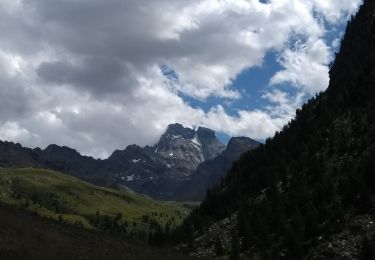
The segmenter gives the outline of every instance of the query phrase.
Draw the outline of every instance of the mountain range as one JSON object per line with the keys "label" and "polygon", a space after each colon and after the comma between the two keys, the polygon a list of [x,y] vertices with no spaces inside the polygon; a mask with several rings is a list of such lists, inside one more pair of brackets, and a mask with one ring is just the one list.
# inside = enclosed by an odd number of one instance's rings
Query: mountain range
{"label": "mountain range", "polygon": [[196,130],[184,127],[180,124],[170,124],[156,145],[141,147],[137,145],[130,145],[123,150],[116,150],[107,159],[103,160],[81,155],[75,150],[64,146],[50,145],[44,150],[38,148],[32,149],[23,147],[19,144],[15,144],[11,142],[0,142],[0,167],[33,167],[46,168],[66,173],[98,185],[110,186],[122,184],[137,192],[145,194],[157,199],[168,200],[202,200],[207,189],[216,184],[229,168],[232,162],[245,152],[258,146],[258,142],[246,137],[231,138],[227,146],[221,143],[217,138],[214,131],[208,128],[200,127]]}

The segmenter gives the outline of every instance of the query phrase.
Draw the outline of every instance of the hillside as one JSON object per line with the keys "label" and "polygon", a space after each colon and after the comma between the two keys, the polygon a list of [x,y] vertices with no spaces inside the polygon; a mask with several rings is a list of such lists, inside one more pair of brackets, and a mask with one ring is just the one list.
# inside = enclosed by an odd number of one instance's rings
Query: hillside
{"label": "hillside", "polygon": [[115,231],[128,236],[135,237],[144,240],[148,239],[149,231],[153,232],[160,228],[166,227],[170,230],[180,223],[187,215],[190,209],[180,204],[169,202],[158,202],[144,195],[138,194],[124,187],[116,189],[99,187],[83,181],[71,176],[48,170],[28,168],[18,169],[11,169],[1,168],[0,173],[0,202],[33,212],[41,216],[61,222],[65,222],[90,229]]}
{"label": "hillside", "polygon": [[233,166],[230,172],[221,184],[212,190],[198,209],[194,211],[175,235],[180,247],[197,255],[230,255],[237,260],[240,256],[252,259],[374,259],[375,241],[374,213],[375,207],[375,88],[375,2],[367,0],[348,24],[341,48],[330,70],[330,83],[327,91],[319,94],[298,110],[294,119],[272,138],[258,148],[245,154]]}
{"label": "hillside", "polygon": [[175,194],[177,195],[175,199],[182,201],[202,201],[208,189],[210,189],[220,183],[221,179],[224,177],[234,161],[236,161],[242,154],[259,146],[261,143],[246,137],[232,137],[229,141],[225,150],[218,156],[212,159],[200,163],[195,171],[191,174],[190,178],[180,183],[177,188]]}
{"label": "hillside", "polygon": [[82,229],[74,226],[56,222],[41,218],[35,215],[22,210],[18,210],[13,207],[8,207],[0,205],[0,259],[5,260],[48,260],[52,259],[59,260],[74,259],[91,260],[112,259],[143,260],[164,259],[162,260],[192,259],[167,249],[155,248],[141,244],[137,244],[130,242],[119,235]]}

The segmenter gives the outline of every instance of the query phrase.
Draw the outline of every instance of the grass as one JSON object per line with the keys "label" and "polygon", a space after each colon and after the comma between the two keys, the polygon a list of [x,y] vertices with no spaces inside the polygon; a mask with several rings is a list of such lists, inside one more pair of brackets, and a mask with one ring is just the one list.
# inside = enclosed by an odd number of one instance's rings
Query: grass
{"label": "grass", "polygon": [[137,233],[146,232],[149,230],[151,222],[158,223],[162,226],[168,225],[172,228],[180,224],[189,213],[192,205],[173,202],[164,202],[156,201],[149,197],[144,195],[138,194],[124,187],[120,187],[116,189],[95,186],[71,176],[50,170],[33,168],[11,169],[5,169],[0,169],[0,202],[5,204],[14,205],[36,213],[40,216],[65,222],[79,225],[91,229],[97,229],[100,225],[114,223],[118,226],[125,227],[127,233]]}
{"label": "grass", "polygon": [[193,258],[178,253],[167,247],[152,247],[142,243],[133,243],[133,241],[125,238],[114,233],[78,228],[76,226],[49,220],[35,215],[24,210],[20,210],[13,206],[0,205],[0,260],[62,260],[70,259],[93,260],[113,259],[120,260],[187,260]]}

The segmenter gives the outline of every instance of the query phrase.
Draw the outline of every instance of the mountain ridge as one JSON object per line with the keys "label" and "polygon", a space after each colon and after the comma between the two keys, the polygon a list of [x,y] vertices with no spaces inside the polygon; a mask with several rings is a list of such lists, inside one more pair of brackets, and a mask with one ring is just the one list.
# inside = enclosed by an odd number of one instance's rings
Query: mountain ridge
{"label": "mountain ridge", "polygon": [[205,161],[198,165],[197,169],[192,173],[190,179],[181,183],[178,188],[177,197],[178,200],[195,201],[202,201],[208,190],[214,187],[214,185],[219,184],[221,179],[225,177],[225,175],[232,165],[233,162],[240,158],[241,155],[246,152],[254,149],[258,147],[260,143],[248,137],[231,137],[225,150],[218,156],[209,160]]}
{"label": "mountain ridge", "polygon": [[169,125],[157,144],[143,147],[133,144],[122,150],[116,150],[106,159],[95,159],[91,157],[82,155],[77,151],[69,147],[52,144],[43,149],[38,148],[32,149],[23,147],[19,144],[8,142],[0,142],[0,167],[37,167],[51,169],[67,173],[95,184],[107,186],[122,184],[140,193],[144,193],[156,199],[171,200],[175,199],[179,190],[180,182],[187,181],[201,163],[218,157],[227,148],[217,138],[213,130],[202,127],[195,129],[187,128],[177,123]]}

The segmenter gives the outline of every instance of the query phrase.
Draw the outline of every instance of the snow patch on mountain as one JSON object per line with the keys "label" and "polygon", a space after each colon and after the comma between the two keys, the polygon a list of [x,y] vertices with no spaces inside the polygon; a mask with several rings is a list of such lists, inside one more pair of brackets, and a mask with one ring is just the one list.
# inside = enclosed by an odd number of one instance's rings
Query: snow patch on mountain
{"label": "snow patch on mountain", "polygon": [[202,145],[198,139],[197,135],[196,134],[192,140],[191,138],[192,143],[197,145],[198,146],[202,146]]}

